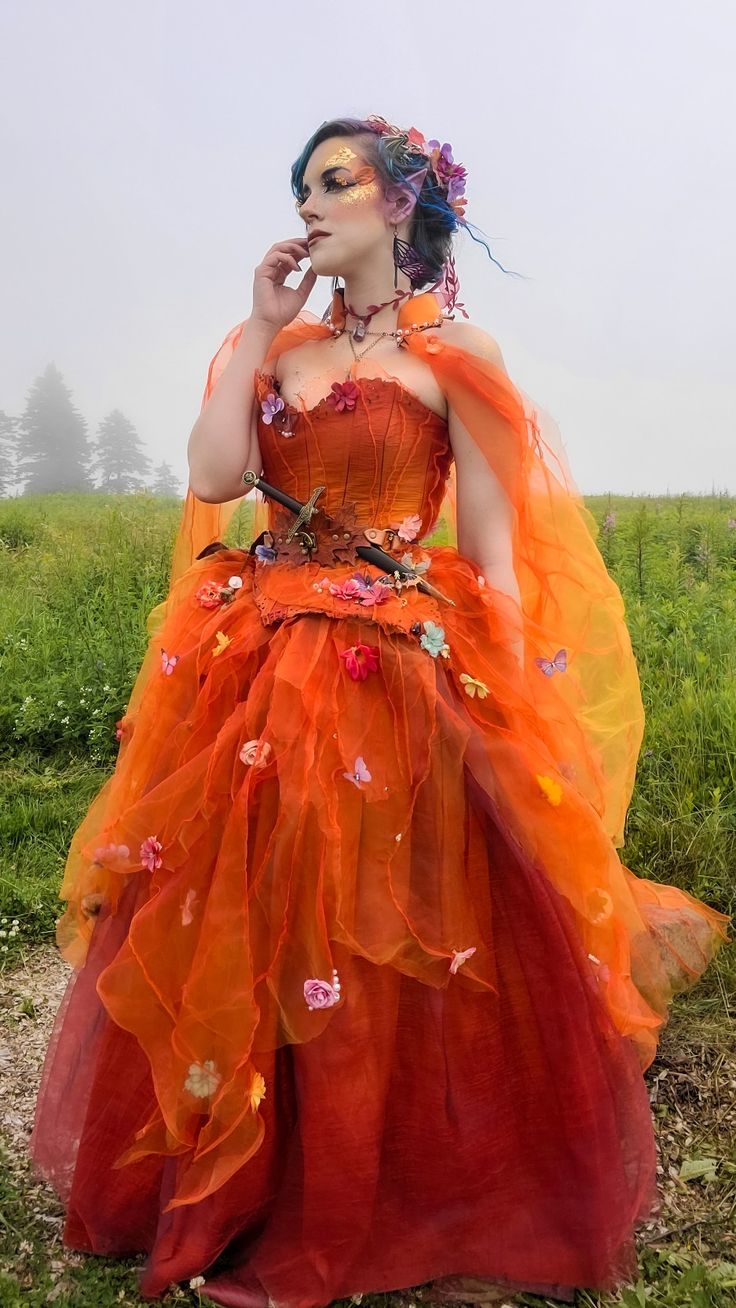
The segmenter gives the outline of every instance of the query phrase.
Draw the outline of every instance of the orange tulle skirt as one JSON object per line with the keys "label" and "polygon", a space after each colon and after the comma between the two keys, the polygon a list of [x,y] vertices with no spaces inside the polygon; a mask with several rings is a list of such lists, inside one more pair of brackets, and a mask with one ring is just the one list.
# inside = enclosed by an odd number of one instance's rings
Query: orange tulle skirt
{"label": "orange tulle skirt", "polygon": [[[439,616],[438,601],[415,591],[363,613],[321,588],[318,566],[257,571],[253,556],[232,548],[196,562],[181,579],[160,632],[161,668],[136,706],[134,729],[123,720],[120,762],[76,836],[70,859],[70,901],[59,942],[87,942],[83,964],[72,979],[49,1047],[32,1143],[35,1162],[67,1201],[66,1243],[107,1255],[147,1251],[141,1293],[156,1298],[172,1282],[204,1273],[206,1295],[239,1308],[318,1308],[349,1294],[401,1288],[460,1273],[570,1300],[575,1287],[613,1288],[636,1272],[634,1231],[658,1207],[654,1137],[643,1072],[665,1014],[655,1007],[697,936],[632,932],[639,881],[622,869],[591,808],[571,789],[563,806],[544,781],[551,760],[544,739],[530,730],[523,680],[470,564],[452,548],[431,549],[433,581],[456,601],[441,612],[452,660],[417,635]],[[689,962],[702,970],[721,915],[698,904],[703,951]],[[214,610],[201,603],[209,585],[225,586],[237,578],[233,602]],[[687,912],[689,898],[677,890],[677,912]],[[466,668],[483,688],[470,696]]]}

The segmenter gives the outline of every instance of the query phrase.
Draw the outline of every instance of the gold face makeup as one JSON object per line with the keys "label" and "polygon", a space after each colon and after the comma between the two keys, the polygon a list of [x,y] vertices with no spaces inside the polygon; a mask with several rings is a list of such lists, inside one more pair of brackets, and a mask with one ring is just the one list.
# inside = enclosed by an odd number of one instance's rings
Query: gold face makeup
{"label": "gold face makeup", "polygon": [[[326,157],[322,165],[320,181],[325,194],[331,193],[338,202],[345,205],[363,204],[374,201],[380,196],[380,190],[375,167],[370,164],[347,144],[341,144]],[[305,201],[297,199],[297,210]],[[305,190],[305,195],[309,193],[308,186]]]}
{"label": "gold face makeup", "polygon": [[324,169],[339,167],[344,167],[349,166],[351,160],[355,159],[357,156],[347,145],[343,145],[332,155],[325,162]]}
{"label": "gold face makeup", "polygon": [[[339,178],[344,188],[338,197],[345,204],[365,203],[376,198],[379,190],[375,177],[375,170],[371,165],[365,164],[354,172],[351,178],[345,179]],[[350,180],[354,181],[354,185],[347,185]]]}

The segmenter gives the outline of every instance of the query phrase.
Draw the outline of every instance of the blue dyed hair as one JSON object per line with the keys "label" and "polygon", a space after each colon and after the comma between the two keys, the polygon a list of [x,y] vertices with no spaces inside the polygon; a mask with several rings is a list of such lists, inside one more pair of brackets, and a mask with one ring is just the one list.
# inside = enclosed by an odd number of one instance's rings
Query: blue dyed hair
{"label": "blue dyed hair", "polygon": [[[298,202],[302,197],[303,179],[307,164],[315,148],[330,137],[366,137],[364,153],[387,184],[395,183],[409,188],[417,197],[409,227],[409,243],[417,250],[428,274],[421,282],[412,281],[412,289],[439,280],[452,253],[452,238],[461,225],[477,240],[471,225],[464,219],[461,224],[430,168],[418,192],[412,181],[412,175],[424,169],[429,162],[428,157],[409,147],[407,136],[375,132],[367,121],[353,118],[338,118],[324,122],[311,136],[291,168],[291,188]],[[502,267],[494,257],[486,241],[481,236],[480,241],[498,267]]]}

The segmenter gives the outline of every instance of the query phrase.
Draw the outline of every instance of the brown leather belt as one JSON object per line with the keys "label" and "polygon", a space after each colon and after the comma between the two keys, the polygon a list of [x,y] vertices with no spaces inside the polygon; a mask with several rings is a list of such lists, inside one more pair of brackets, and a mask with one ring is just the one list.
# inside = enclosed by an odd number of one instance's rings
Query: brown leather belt
{"label": "brown leather belt", "polygon": [[296,565],[313,562],[325,567],[357,563],[365,567],[365,562],[355,551],[355,545],[376,545],[400,559],[411,543],[401,539],[395,528],[383,528],[357,523],[354,508],[344,505],[340,510],[329,515],[318,508],[311,516],[308,528],[294,533],[291,540],[287,539],[289,529],[294,523],[294,514],[280,508],[274,510],[271,518],[272,528],[264,533],[255,544],[261,543],[273,549],[277,556],[275,562]]}

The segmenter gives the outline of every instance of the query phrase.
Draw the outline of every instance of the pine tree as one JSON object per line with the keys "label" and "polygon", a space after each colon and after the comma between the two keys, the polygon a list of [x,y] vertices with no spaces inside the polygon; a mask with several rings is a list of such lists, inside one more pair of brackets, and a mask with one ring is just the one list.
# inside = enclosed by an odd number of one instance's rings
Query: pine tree
{"label": "pine tree", "polygon": [[118,409],[114,409],[100,423],[97,436],[95,470],[99,478],[98,487],[101,491],[117,493],[129,493],[145,489],[145,478],[151,469],[151,462],[145,454],[135,428],[128,418]]}
{"label": "pine tree", "polygon": [[0,410],[0,497],[11,496],[16,490],[18,478],[18,450],[17,446],[19,419]]}
{"label": "pine tree", "polygon": [[179,481],[175,476],[170,466],[167,462],[163,462],[155,468],[156,475],[151,489],[154,495],[161,496],[172,496],[181,498],[181,490]]}
{"label": "pine tree", "polygon": [[70,392],[55,365],[50,363],[41,377],[33,383],[19,424],[18,461],[19,476],[25,481],[23,494],[69,491],[91,491],[93,487],[89,473],[90,452],[86,422],[73,405]]}

